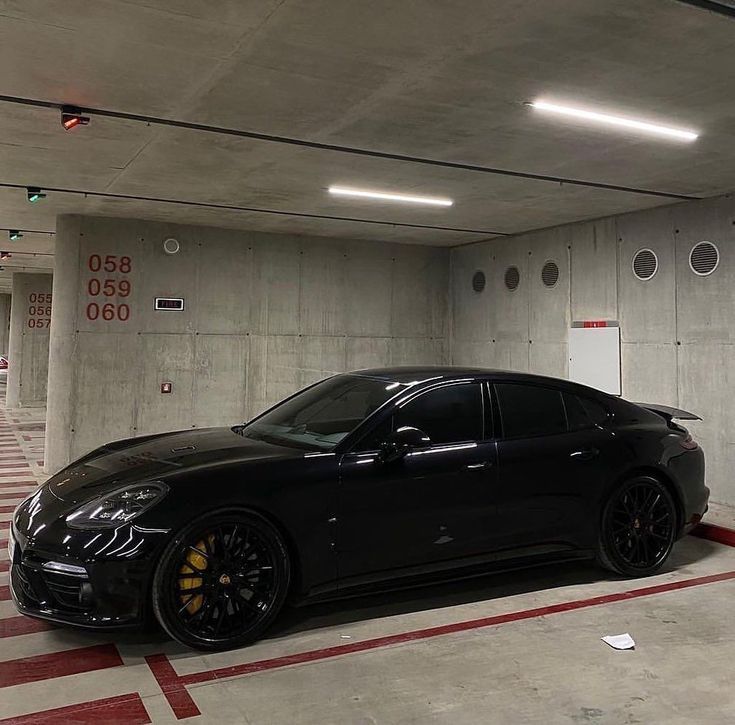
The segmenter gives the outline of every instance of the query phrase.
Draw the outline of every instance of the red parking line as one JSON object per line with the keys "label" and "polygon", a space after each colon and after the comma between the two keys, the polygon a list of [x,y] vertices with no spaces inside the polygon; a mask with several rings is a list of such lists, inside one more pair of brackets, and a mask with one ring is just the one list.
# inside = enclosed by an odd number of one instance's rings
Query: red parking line
{"label": "red parking line", "polygon": [[[22,492],[14,492],[10,493],[0,493],[0,500],[6,500],[13,499],[20,503],[25,497]],[[0,482],[0,486],[2,486],[2,482]]]}
{"label": "red parking line", "polygon": [[7,463],[3,458],[0,462],[0,469],[30,468],[30,467],[25,459],[16,463]]}
{"label": "red parking line", "polygon": [[191,696],[183,685],[182,681],[164,653],[145,657],[146,661],[173,711],[177,719],[184,719],[202,714]]}
{"label": "red parking line", "polygon": [[5,601],[10,600],[10,593],[9,586],[0,586],[0,601]]}
{"label": "red parking line", "polygon": [[[20,476],[24,476],[28,475],[28,471],[0,471],[0,478],[11,478]],[[26,468],[30,468],[29,466],[25,466]],[[0,486],[2,483],[0,480]]]}
{"label": "red parking line", "polygon": [[0,619],[0,638],[4,638],[50,630],[54,628],[50,623],[29,617],[20,615]]}
{"label": "red parking line", "polygon": [[9,561],[3,560],[1,561],[0,562],[0,573],[8,572],[10,566]]}
{"label": "red parking line", "polygon": [[4,522],[0,522],[0,531],[7,529],[9,529],[10,525],[10,522],[8,521],[2,521]]}
{"label": "red parking line", "polygon": [[735,547],[735,531],[726,528],[711,524],[701,524],[692,531],[692,535],[702,538]]}
{"label": "red parking line", "polygon": [[[0,482],[0,488],[19,487],[26,487],[31,486],[35,488],[39,486],[38,482],[27,480],[22,481],[12,482]],[[26,475],[26,472],[23,472],[23,475]]]}
{"label": "red parking line", "polygon": [[102,644],[93,646],[16,659],[0,662],[0,688],[21,684],[120,666],[123,662],[117,650],[113,644]]}
{"label": "red parking line", "polygon": [[585,599],[569,601],[537,608],[516,611],[493,616],[405,632],[358,642],[286,655],[279,657],[178,676],[164,654],[146,657],[146,661],[169,703],[178,719],[192,716],[195,705],[185,688],[188,685],[245,675],[359,652],[471,630],[607,604],[723,581],[735,580],[735,570],[727,572],[646,587]]}
{"label": "red parking line", "polygon": [[5,505],[7,506],[0,506],[0,513],[11,513],[15,510],[16,506],[9,506]]}
{"label": "red parking line", "polygon": [[65,722],[76,725],[85,725],[89,723],[118,723],[128,725],[145,725],[151,722],[141,697],[138,693],[130,693],[125,695],[86,702],[39,712],[0,720],[2,724],[25,725]]}

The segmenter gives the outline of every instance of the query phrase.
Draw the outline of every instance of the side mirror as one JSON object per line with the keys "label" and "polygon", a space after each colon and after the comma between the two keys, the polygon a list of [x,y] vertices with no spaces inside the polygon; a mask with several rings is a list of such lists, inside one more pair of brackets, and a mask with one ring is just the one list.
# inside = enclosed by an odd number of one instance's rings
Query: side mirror
{"label": "side mirror", "polygon": [[383,463],[391,463],[399,460],[403,458],[412,450],[418,448],[427,446],[431,444],[429,436],[419,429],[408,426],[404,426],[392,433],[385,442],[380,445],[380,458]]}

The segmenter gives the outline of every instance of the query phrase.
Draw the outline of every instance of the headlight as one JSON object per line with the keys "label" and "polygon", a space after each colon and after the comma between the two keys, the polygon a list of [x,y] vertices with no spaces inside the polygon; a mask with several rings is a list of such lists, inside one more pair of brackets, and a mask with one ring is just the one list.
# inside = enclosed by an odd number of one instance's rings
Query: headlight
{"label": "headlight", "polygon": [[164,497],[168,490],[167,486],[161,482],[150,482],[139,484],[133,484],[110,492],[85,504],[66,517],[66,521],[69,526],[82,529],[114,527],[125,523],[136,517],[153,506]]}

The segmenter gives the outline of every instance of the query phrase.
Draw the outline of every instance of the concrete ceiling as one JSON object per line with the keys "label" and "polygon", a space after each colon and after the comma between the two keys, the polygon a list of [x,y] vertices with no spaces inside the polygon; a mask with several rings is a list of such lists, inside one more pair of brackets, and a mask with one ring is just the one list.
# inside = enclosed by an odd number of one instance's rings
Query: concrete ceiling
{"label": "concrete ceiling", "polygon": [[[735,189],[735,21],[673,0],[494,0],[403,0],[94,0],[4,0],[0,5],[0,94],[215,125],[368,149],[694,196],[707,196]],[[91,213],[272,231],[450,246],[487,238],[492,231],[512,233],[668,203],[674,199],[385,160],[94,115],[89,127],[63,132],[57,110],[0,102],[0,183],[27,185],[474,230],[462,232],[299,217],[138,200],[55,193],[30,206],[22,189],[0,189],[0,227],[53,231],[56,213]],[[523,103],[541,97],[702,131],[698,141],[687,144],[545,117]],[[330,198],[325,190],[331,183],[453,197],[454,207],[440,209]],[[26,234],[25,243],[45,251],[49,237]]]}

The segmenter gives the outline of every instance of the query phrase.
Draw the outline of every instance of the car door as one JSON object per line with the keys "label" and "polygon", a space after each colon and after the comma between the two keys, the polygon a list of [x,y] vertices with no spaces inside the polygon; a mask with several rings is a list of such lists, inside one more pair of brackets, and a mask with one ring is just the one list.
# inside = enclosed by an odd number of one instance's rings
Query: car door
{"label": "car door", "polygon": [[494,545],[496,549],[511,552],[521,548],[554,549],[584,545],[588,538],[600,488],[607,472],[616,468],[611,458],[615,444],[610,432],[602,424],[607,414],[600,404],[592,400],[584,401],[574,394],[554,387],[516,382],[497,382],[494,386],[503,433],[498,442],[498,462],[499,480],[497,492],[498,516]]}
{"label": "car door", "polygon": [[[495,516],[492,490],[496,474],[496,455],[485,389],[481,381],[463,381],[436,385],[400,400],[355,450],[344,455],[341,462],[338,533],[339,571],[340,581],[358,577],[379,579],[394,570],[425,567],[487,550],[488,528]],[[379,444],[391,432],[404,426],[419,428],[431,438],[431,444],[412,451],[395,463],[382,463],[379,454]]]}

